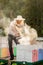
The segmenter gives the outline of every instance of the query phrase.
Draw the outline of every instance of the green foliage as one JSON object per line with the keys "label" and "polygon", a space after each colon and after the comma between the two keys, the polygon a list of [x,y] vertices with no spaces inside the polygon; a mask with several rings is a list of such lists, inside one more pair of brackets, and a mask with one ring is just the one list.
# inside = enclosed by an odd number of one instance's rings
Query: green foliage
{"label": "green foliage", "polygon": [[0,36],[6,36],[6,35],[3,28],[1,26],[0,28]]}
{"label": "green foliage", "polygon": [[11,64],[14,65],[18,65],[15,63]]}
{"label": "green foliage", "polygon": [[[25,8],[24,12],[25,11],[24,17],[25,15],[26,17],[27,24],[31,25],[33,27],[38,31],[38,35],[41,36],[43,36],[41,31],[43,30],[42,28],[43,24],[43,10],[42,5],[43,7],[43,1],[41,0],[28,0],[30,1],[27,0]],[[26,6],[27,6],[27,7],[26,8]]]}

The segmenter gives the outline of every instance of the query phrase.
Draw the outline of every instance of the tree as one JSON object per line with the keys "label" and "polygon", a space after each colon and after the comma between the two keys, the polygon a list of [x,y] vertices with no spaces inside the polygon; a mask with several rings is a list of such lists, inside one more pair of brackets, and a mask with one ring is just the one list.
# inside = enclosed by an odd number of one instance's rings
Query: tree
{"label": "tree", "polygon": [[[38,31],[38,35],[41,36],[43,36],[43,28],[42,30],[43,26],[42,23],[43,25],[42,19],[43,21],[43,6],[42,8],[43,4],[43,1],[41,0],[27,0],[26,3],[24,11],[25,12],[24,16],[26,16],[27,22],[27,24],[31,25],[33,27]],[[42,31],[42,32],[41,33],[41,31]]]}

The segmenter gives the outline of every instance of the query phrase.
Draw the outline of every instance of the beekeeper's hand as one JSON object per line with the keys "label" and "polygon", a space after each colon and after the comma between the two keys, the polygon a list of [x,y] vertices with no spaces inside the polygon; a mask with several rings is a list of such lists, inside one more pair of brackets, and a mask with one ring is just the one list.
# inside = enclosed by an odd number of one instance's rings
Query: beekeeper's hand
{"label": "beekeeper's hand", "polygon": [[15,34],[16,37],[20,37],[20,35],[17,31]]}

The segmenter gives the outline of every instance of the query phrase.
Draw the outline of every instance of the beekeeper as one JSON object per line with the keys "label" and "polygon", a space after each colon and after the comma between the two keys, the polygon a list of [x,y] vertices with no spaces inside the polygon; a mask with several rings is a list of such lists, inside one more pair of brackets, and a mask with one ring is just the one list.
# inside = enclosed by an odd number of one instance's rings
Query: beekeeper
{"label": "beekeeper", "polygon": [[[21,17],[23,16],[18,15],[16,19],[15,17],[14,20],[10,23],[8,35],[8,40],[9,48],[10,56],[10,60],[13,60],[14,58],[12,47],[12,41],[13,39],[15,43],[18,44],[19,44],[19,41],[18,40],[22,35],[20,31],[22,30],[24,25],[24,21],[25,19]],[[21,32],[24,33],[24,31]]]}
{"label": "beekeeper", "polygon": [[[17,18],[13,19],[15,20],[11,22],[9,28],[8,41],[10,54],[10,59],[13,60],[14,58],[13,52],[12,49],[12,41],[13,39],[15,43],[17,44],[21,43],[19,44],[34,44],[32,43],[34,39],[35,41],[37,37],[37,33],[36,31],[32,32],[32,28],[25,23],[25,19],[20,15],[18,15]],[[34,37],[30,37],[33,35]],[[34,34],[35,32],[36,34]],[[34,36],[34,35],[35,35],[36,36]]]}

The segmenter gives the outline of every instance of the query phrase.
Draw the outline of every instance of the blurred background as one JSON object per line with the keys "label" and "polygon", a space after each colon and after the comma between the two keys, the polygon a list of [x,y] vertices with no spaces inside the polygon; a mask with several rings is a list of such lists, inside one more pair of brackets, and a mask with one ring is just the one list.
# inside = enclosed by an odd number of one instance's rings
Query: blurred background
{"label": "blurred background", "polygon": [[38,31],[38,35],[39,37],[43,37],[43,0],[0,0],[0,35],[4,35],[5,37],[5,33],[4,29],[9,26],[9,23],[16,17],[18,16],[16,15],[21,15],[25,18],[26,18],[25,22],[32,27],[33,27]]}

